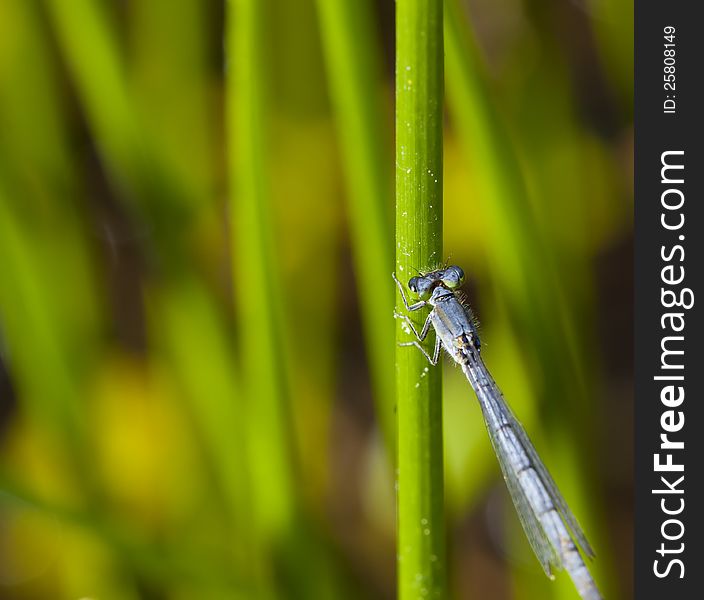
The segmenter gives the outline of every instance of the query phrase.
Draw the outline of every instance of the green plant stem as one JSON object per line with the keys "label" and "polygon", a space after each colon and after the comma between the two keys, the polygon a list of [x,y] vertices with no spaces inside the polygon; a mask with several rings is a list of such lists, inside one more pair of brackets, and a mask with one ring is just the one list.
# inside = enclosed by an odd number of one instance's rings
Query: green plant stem
{"label": "green plant stem", "polygon": [[389,218],[391,179],[383,136],[384,129],[381,109],[379,52],[373,34],[374,28],[368,0],[317,0],[328,75],[349,192],[348,207],[353,253],[367,350],[381,427],[391,449],[394,441],[394,381],[389,375],[393,362],[393,322],[389,317],[393,307],[393,289],[389,284],[389,275],[393,264],[391,230]]}
{"label": "green plant stem", "polygon": [[[397,38],[396,77],[396,274],[405,283],[415,269],[425,269],[442,261],[442,147],[443,95],[443,0],[398,0],[396,16]],[[441,385],[441,368],[430,368],[425,358],[414,348],[398,347],[396,353],[398,447],[397,464],[398,538],[398,582],[399,598],[441,598],[447,595],[446,587]],[[420,311],[411,316],[419,331],[426,312]],[[410,341],[398,322],[397,342]],[[397,293],[397,311],[405,310]]]}

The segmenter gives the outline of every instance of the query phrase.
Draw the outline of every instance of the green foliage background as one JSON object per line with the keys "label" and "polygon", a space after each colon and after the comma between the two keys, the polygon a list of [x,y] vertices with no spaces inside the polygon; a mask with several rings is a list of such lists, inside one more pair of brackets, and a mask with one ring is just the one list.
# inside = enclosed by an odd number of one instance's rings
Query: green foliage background
{"label": "green foliage background", "polygon": [[[0,5],[0,591],[2,598],[391,598],[395,592],[393,284],[393,2],[361,0],[130,0],[4,0]],[[632,2],[447,0],[445,8],[445,251],[468,272],[470,301],[481,320],[485,359],[596,547],[595,575],[607,598],[631,598],[631,416],[632,56]],[[444,390],[448,571],[452,595],[459,598],[576,598],[567,576],[548,582],[523,537],[502,483],[473,397],[459,370],[446,368]]]}

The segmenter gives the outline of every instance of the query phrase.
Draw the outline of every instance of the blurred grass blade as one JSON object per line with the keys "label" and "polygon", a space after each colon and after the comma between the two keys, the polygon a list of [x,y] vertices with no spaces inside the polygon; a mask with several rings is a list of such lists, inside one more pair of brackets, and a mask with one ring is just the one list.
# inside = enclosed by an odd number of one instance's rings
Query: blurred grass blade
{"label": "blurred grass blade", "polygon": [[331,478],[335,472],[330,463],[334,456],[331,450],[333,415],[337,412],[336,395],[340,356],[338,349],[340,323],[339,278],[344,206],[336,200],[340,192],[339,172],[333,123],[328,113],[326,84],[315,0],[305,0],[293,3],[288,0],[270,0],[273,4],[267,24],[267,39],[277,40],[271,47],[271,72],[268,77],[273,89],[268,110],[271,117],[271,176],[272,216],[276,233],[276,247],[282,279],[282,289],[298,290],[285,295],[284,313],[286,333],[280,340],[290,345],[284,350],[292,363],[287,367],[290,377],[290,405],[295,408],[290,415],[299,466],[297,489],[307,512],[319,513],[329,497]]}
{"label": "blurred grass blade", "polygon": [[[453,115],[457,121],[465,151],[475,164],[475,202],[481,202],[483,214],[487,214],[488,258],[501,286],[508,291],[508,296],[521,316],[522,326],[534,332],[533,340],[543,354],[541,365],[551,365],[551,376],[562,379],[553,389],[560,389],[560,398],[567,389],[585,398],[585,379],[578,356],[570,311],[556,273],[555,262],[546,249],[511,142],[500,121],[487,90],[474,41],[463,22],[462,16],[455,0],[446,0],[445,34],[448,96]],[[565,368],[556,370],[554,364],[563,364]]]}
{"label": "blurred grass blade", "polygon": [[388,283],[393,264],[391,230],[389,219],[391,188],[391,172],[387,167],[390,156],[385,141],[381,104],[380,48],[374,36],[375,31],[369,0],[317,0],[330,89],[343,156],[348,193],[348,210],[352,241],[352,248],[368,357],[380,423],[389,447],[395,435],[394,406],[394,381],[390,375],[393,367],[393,323],[391,317],[393,306],[393,289]]}
{"label": "blurred grass blade", "polygon": [[445,31],[448,102],[453,116],[456,120],[465,152],[476,165],[474,183],[477,187],[472,192],[472,198],[481,203],[490,223],[492,252],[488,253],[492,263],[492,269],[499,273],[502,282],[520,302],[526,303],[530,276],[541,277],[542,269],[526,269],[526,263],[535,261],[538,250],[532,243],[531,235],[536,229],[535,221],[530,212],[530,206],[518,163],[486,89],[483,71],[478,59],[478,52],[462,21],[461,11],[455,0],[445,0]]}
{"label": "blurred grass blade", "polygon": [[248,496],[248,471],[243,440],[246,433],[245,423],[242,417],[243,398],[232,366],[233,354],[227,340],[225,322],[203,288],[195,281],[172,282],[163,289],[151,294],[151,321],[156,327],[153,333],[157,347],[162,347],[189,402],[189,412],[196,425],[210,462],[214,467],[228,512],[228,527],[233,533],[233,547],[240,564],[247,562],[253,535],[250,522],[251,500]]}
{"label": "blurred grass blade", "polygon": [[199,0],[180,0],[176,11],[172,0],[148,0],[150,1],[129,3],[130,19],[130,48],[132,95],[135,107],[139,114],[144,139],[149,140],[153,152],[158,152],[171,180],[170,186],[179,189],[181,194],[198,200],[198,208],[201,212],[210,205],[218,163],[216,139],[216,106],[214,90],[216,74],[209,63],[210,40],[207,35],[209,6]]}
{"label": "blurred grass blade", "polygon": [[[491,100],[475,41],[464,22],[457,0],[446,0],[445,30],[448,97],[466,153],[473,163],[476,202],[481,204],[481,212],[487,216],[487,256],[500,287],[504,289],[512,311],[519,316],[520,325],[527,333],[543,375],[533,380],[535,386],[541,381],[548,382],[541,389],[542,404],[549,407],[541,416],[552,416],[554,421],[542,423],[547,433],[559,432],[561,423],[573,412],[582,415],[581,423],[589,423],[589,383],[585,377],[584,362],[573,309],[569,303],[555,259],[548,250],[545,236],[533,211],[529,195],[515,151]],[[577,490],[591,489],[585,470],[586,461],[578,460],[575,447],[589,444],[588,426],[583,426],[572,439],[552,437],[554,456],[562,456],[566,464],[559,472],[574,475],[566,480]],[[578,507],[587,505],[586,498],[566,493],[579,515],[585,514]],[[534,594],[542,595],[547,587],[535,580]],[[563,491],[567,490],[565,477],[559,477]],[[595,564],[597,573],[609,559]],[[600,560],[605,554],[597,544]],[[590,530],[591,539],[599,537]]]}
{"label": "blurred grass blade", "polygon": [[3,41],[0,53],[0,129],[3,133],[0,148],[0,255],[2,259],[2,284],[0,288],[0,344],[7,347],[7,360],[16,378],[23,411],[65,441],[78,465],[86,466],[86,432],[80,397],[80,388],[94,363],[91,349],[97,340],[100,321],[89,259],[78,212],[80,201],[73,179],[68,132],[62,117],[62,97],[55,75],[49,47],[43,37],[36,5],[14,1],[4,3],[0,9],[0,37]]}
{"label": "blurred grass blade", "polygon": [[134,181],[136,173],[136,161],[141,158],[135,151],[139,147],[137,125],[128,88],[125,65],[118,52],[118,46],[103,3],[92,0],[49,0],[47,4],[64,57],[77,86],[80,97],[104,159],[118,182]]}
{"label": "blurred grass blade", "polygon": [[63,115],[64,103],[55,69],[57,65],[52,56],[45,30],[39,26],[40,21],[36,4],[19,0],[4,1],[0,9],[0,39],[4,40],[0,53],[0,129],[3,133],[0,148],[0,163],[5,167],[10,166],[24,177],[31,177],[37,171],[43,174],[43,183],[50,183],[52,188],[63,190],[70,185],[72,161],[68,140],[68,125]]}
{"label": "blurred grass blade", "polygon": [[163,143],[163,138],[146,135],[142,122],[150,118],[149,111],[142,115],[131,84],[127,60],[120,51],[116,28],[111,17],[109,5],[95,0],[70,0],[70,11],[62,0],[47,0],[49,13],[61,50],[87,118],[88,123],[113,188],[133,211],[139,211],[140,220],[146,221],[154,234],[152,238],[161,254],[175,261],[180,253],[182,225],[188,222],[189,214],[202,198],[192,195],[193,188],[174,167],[173,150]]}
{"label": "blurred grass blade", "polygon": [[[396,18],[396,274],[405,283],[416,269],[425,269],[442,261],[442,185],[443,173],[442,150],[443,106],[443,0],[398,0]],[[445,537],[443,475],[441,368],[430,368],[425,358],[416,348],[396,347],[396,389],[398,428],[397,482],[398,522],[397,544],[398,596],[404,600],[421,597],[446,597]],[[398,343],[410,340],[399,322],[395,333]],[[417,327],[422,327],[423,316],[416,312],[410,315]],[[406,312],[398,292],[396,306],[398,311]]]}
{"label": "blurred grass blade", "polygon": [[245,414],[255,522],[263,541],[271,541],[291,526],[295,505],[292,476],[291,441],[288,425],[286,383],[286,359],[284,352],[280,282],[278,271],[274,263],[274,248],[267,166],[267,68],[264,26],[267,4],[259,0],[235,0],[228,5],[227,22],[227,53],[229,65],[227,83],[227,128],[231,213],[230,231],[232,236],[233,280],[239,326]]}
{"label": "blurred grass blade", "polygon": [[78,471],[84,470],[85,482],[90,481],[93,474],[90,466],[90,453],[86,453],[87,430],[84,415],[81,409],[79,391],[67,355],[66,340],[62,338],[53,310],[49,310],[43,299],[53,296],[53,292],[46,288],[45,267],[30,236],[14,215],[2,189],[0,189],[0,253],[3,265],[2,285],[0,285],[0,316],[2,344],[8,346],[8,360],[17,374],[27,414],[63,440]]}

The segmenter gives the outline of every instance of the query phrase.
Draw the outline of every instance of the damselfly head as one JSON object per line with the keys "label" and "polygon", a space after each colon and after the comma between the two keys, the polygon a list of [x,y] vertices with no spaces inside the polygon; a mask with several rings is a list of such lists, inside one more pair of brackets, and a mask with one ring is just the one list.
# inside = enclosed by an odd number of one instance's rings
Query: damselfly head
{"label": "damselfly head", "polygon": [[439,269],[411,278],[408,283],[409,290],[423,300],[429,300],[434,289],[438,287],[443,287],[450,290],[454,290],[460,287],[464,281],[464,272],[459,266],[450,266],[445,268]]}
{"label": "damselfly head", "polygon": [[438,277],[443,284],[450,289],[455,289],[461,286],[464,281],[464,272],[459,266],[450,266],[438,273]]}
{"label": "damselfly head", "polygon": [[421,274],[417,277],[412,278],[409,282],[409,290],[414,291],[411,287],[411,281],[419,290],[424,287],[420,280],[426,280],[428,285],[432,287],[432,284],[441,284],[446,287],[453,290],[459,287],[463,284],[465,275],[463,270],[458,266],[448,266]]}
{"label": "damselfly head", "polygon": [[436,285],[436,280],[428,277],[429,276],[417,276],[411,278],[408,283],[409,290],[423,300],[428,300],[430,297],[433,289]]}

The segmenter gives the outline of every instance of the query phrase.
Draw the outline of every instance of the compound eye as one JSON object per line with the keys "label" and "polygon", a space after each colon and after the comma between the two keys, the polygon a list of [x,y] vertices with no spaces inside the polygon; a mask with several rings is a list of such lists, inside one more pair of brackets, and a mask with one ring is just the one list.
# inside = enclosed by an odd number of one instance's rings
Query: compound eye
{"label": "compound eye", "polygon": [[422,299],[425,300],[429,299],[434,282],[425,277],[414,277],[409,281],[408,286],[410,291]]}
{"label": "compound eye", "polygon": [[449,266],[444,272],[442,278],[442,283],[452,290],[462,285],[464,278],[464,271],[460,267],[456,266]]}

